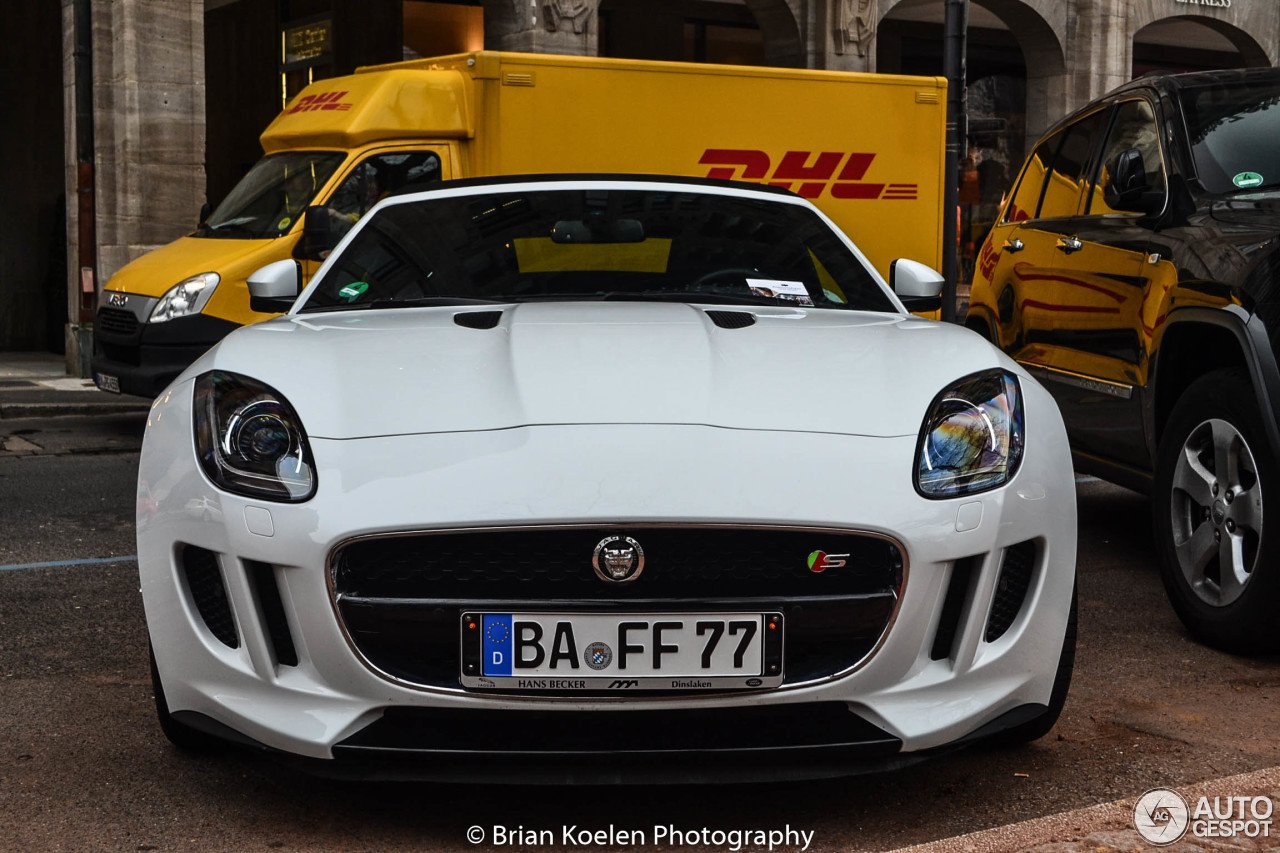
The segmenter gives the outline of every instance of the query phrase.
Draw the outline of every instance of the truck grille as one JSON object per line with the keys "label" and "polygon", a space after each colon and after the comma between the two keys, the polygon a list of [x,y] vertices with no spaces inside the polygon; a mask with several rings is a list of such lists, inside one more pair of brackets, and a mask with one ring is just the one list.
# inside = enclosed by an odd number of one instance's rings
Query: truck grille
{"label": "truck grille", "polygon": [[130,311],[103,307],[98,310],[96,320],[98,330],[119,336],[129,336],[135,334],[139,325],[138,321],[134,314]]}
{"label": "truck grille", "polygon": [[[354,646],[373,667],[396,679],[425,686],[458,687],[460,666],[459,619],[464,611],[507,612],[536,609],[695,612],[708,609],[780,610],[786,618],[784,669],[787,684],[814,680],[849,669],[874,649],[896,611],[904,580],[904,556],[896,544],[878,537],[841,531],[712,527],[650,527],[621,525],[607,528],[510,529],[379,537],[353,541],[337,548],[330,558],[332,589],[338,613]],[[597,577],[591,559],[597,543],[616,534],[634,537],[644,550],[645,566],[638,578],[622,585]],[[809,554],[848,554],[845,566],[816,573],[809,570]]]}

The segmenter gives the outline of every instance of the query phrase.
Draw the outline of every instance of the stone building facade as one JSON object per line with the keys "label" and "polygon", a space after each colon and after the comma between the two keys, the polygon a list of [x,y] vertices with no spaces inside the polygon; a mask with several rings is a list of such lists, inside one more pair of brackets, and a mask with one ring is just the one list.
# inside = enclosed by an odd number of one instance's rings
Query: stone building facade
{"label": "stone building facade", "polygon": [[[0,227],[0,349],[45,349],[44,338],[32,330],[56,325],[57,306],[47,300],[48,283],[62,276],[67,289],[68,370],[81,373],[86,338],[78,328],[82,267],[78,230],[74,39],[76,4],[86,4],[91,15],[94,166],[92,278],[98,286],[128,261],[192,229],[204,201],[216,203],[244,164],[255,157],[256,135],[279,107],[291,84],[277,56],[283,25],[318,11],[332,22],[334,60],[319,76],[410,56],[412,21],[471,20],[469,33],[449,41],[453,24],[435,26],[430,49],[439,53],[476,48],[569,54],[750,62],[769,65],[867,71],[938,73],[943,0],[456,0],[451,5],[405,0],[61,0],[62,17],[30,13],[35,4],[0,4],[0,25],[17,44],[35,47],[0,55],[0,79],[34,116],[35,139],[64,139],[62,169],[46,161],[59,156],[54,145],[4,158],[10,166],[30,157],[30,168],[6,169]],[[999,149],[1008,160],[1057,118],[1148,67],[1274,66],[1280,64],[1280,4],[1274,0],[971,0],[970,92],[986,91],[975,76],[987,68],[1005,83],[993,109],[1020,115],[1014,126],[995,114],[987,131],[1016,135]],[[34,60],[56,40],[62,45],[63,67],[50,69]],[[65,217],[65,270],[57,270],[58,240],[50,238]],[[57,105],[55,91],[60,70],[63,98]]]}

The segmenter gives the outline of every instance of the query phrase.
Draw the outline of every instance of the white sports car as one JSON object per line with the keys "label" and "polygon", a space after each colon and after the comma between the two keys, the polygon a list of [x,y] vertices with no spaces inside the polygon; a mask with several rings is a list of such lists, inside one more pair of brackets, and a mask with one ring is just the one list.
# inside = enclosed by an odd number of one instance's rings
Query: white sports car
{"label": "white sports car", "polygon": [[560,177],[461,182],[385,200],[348,233],[303,292],[294,261],[271,264],[249,280],[257,306],[293,305],[285,316],[236,331],[187,370],[153,403],[141,458],[140,483],[155,499],[138,517],[139,560],[160,723],[180,747],[235,741],[294,758],[319,773],[423,778],[618,781],[821,777],[888,767],[986,737],[1026,741],[1050,730],[1064,702],[1074,653],[1075,496],[1068,444],[1055,402],[1022,368],[967,329],[911,317],[903,306],[936,301],[942,279],[919,263],[896,262],[893,292],[845,235],[809,202],[771,187],[680,179]]}

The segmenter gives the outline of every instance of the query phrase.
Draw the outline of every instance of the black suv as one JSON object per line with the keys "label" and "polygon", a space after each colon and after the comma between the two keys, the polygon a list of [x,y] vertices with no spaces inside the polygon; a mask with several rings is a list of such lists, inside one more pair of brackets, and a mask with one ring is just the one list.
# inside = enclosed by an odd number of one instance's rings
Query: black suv
{"label": "black suv", "polygon": [[1154,528],[1165,586],[1178,615],[1197,637],[1235,653],[1280,650],[1280,370],[1280,70],[1264,69],[1145,77],[1126,84],[1061,121],[1036,145],[981,252],[966,323],[1017,359],[1052,391],[1063,409],[1078,469],[1151,494]]}

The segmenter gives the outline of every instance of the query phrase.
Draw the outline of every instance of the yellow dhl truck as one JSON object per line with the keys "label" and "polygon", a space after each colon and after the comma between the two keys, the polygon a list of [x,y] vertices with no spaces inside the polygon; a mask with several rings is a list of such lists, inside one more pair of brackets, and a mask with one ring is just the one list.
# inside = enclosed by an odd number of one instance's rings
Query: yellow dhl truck
{"label": "yellow dhl truck", "polygon": [[131,262],[106,282],[96,317],[92,368],[97,387],[114,392],[152,397],[209,347],[236,327],[276,316],[251,310],[246,278],[267,263],[294,257],[309,279],[344,231],[385,194],[438,181],[499,175],[581,173],[659,174],[732,179],[784,186],[812,201],[848,233],[887,279],[891,261],[903,257],[940,267],[945,129],[945,78],[488,52],[361,68],[351,75],[314,82],[295,97],[260,137],[265,154],[194,232]]}

